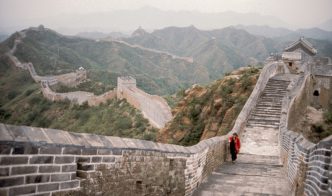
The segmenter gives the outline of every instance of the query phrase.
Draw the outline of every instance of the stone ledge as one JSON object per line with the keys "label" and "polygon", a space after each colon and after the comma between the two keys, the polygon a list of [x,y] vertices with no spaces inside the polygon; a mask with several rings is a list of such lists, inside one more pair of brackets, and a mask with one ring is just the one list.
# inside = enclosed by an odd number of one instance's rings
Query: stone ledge
{"label": "stone ledge", "polygon": [[200,152],[212,145],[226,141],[226,136],[216,137],[205,140],[191,147],[187,147],[170,144],[165,144],[142,140],[99,135],[83,133],[75,133],[63,131],[62,130],[37,128],[33,127],[8,125],[0,123],[0,138],[1,154],[58,154],[91,155],[95,155],[97,150],[99,155],[99,150],[104,149],[111,152],[120,155],[122,150],[137,150],[168,153],[173,153],[177,155],[188,155]]}

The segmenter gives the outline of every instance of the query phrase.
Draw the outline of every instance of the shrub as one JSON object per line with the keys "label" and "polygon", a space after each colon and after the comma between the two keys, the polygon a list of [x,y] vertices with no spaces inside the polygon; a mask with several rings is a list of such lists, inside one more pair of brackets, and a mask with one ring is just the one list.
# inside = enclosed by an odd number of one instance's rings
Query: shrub
{"label": "shrub", "polygon": [[35,90],[31,89],[27,89],[29,90],[25,91],[24,95],[27,96],[28,96]]}
{"label": "shrub", "polygon": [[124,129],[128,129],[132,128],[132,122],[130,118],[128,117],[121,117],[123,118],[119,118],[115,123],[114,128],[117,129],[123,130]]}
{"label": "shrub", "polygon": [[14,99],[19,93],[17,91],[13,90],[14,91],[11,91],[7,94],[7,98],[10,100]]}

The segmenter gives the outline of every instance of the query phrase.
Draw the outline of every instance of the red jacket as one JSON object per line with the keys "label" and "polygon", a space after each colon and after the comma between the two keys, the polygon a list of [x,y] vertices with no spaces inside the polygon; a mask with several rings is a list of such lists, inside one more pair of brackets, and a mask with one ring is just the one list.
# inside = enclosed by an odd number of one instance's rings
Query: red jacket
{"label": "red jacket", "polygon": [[[235,140],[235,146],[237,153],[239,153],[241,145],[239,137],[236,137]],[[229,142],[231,142],[233,136],[230,136],[229,138]]]}

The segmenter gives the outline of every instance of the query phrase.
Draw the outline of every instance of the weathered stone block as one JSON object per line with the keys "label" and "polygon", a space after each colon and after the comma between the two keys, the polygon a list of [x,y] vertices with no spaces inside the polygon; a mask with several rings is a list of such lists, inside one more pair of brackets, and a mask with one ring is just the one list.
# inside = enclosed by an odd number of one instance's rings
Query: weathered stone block
{"label": "weathered stone block", "polygon": [[51,182],[67,181],[71,179],[71,174],[67,173],[65,174],[52,174],[51,177]]}
{"label": "weathered stone block", "polygon": [[122,150],[120,149],[112,149],[112,155],[122,155]]}
{"label": "weathered stone block", "polygon": [[81,148],[79,147],[65,147],[63,150],[63,154],[70,154],[77,155],[81,155]]}
{"label": "weathered stone block", "polygon": [[55,163],[57,164],[72,163],[73,163],[75,158],[72,156],[59,156],[55,157]]}
{"label": "weathered stone block", "polygon": [[31,157],[30,160],[30,164],[46,164],[53,163],[53,161],[54,157],[52,156],[34,156],[36,157]]}
{"label": "weathered stone block", "polygon": [[59,190],[59,183],[54,183],[52,184],[48,184],[38,185],[38,187],[37,191],[40,192],[52,191]]}
{"label": "weathered stone block", "polygon": [[69,140],[68,132],[54,129],[44,129],[44,133],[49,137],[47,138],[50,138],[53,143],[57,143],[70,144],[72,143],[70,139]]}
{"label": "weathered stone block", "polygon": [[27,164],[28,162],[28,157],[17,157],[12,156],[8,157],[1,157],[0,164],[1,165],[8,165],[23,164]]}
{"label": "weathered stone block", "polygon": [[98,155],[111,155],[112,154],[112,150],[110,149],[98,149]]}
{"label": "weathered stone block", "polygon": [[22,185],[24,182],[24,177],[22,176],[18,177],[16,177],[4,178],[0,179],[0,187],[4,187],[13,186]]}
{"label": "weathered stone block", "polygon": [[7,128],[7,130],[10,130],[10,134],[13,138],[12,141],[29,141],[28,137],[26,133],[27,131],[27,127],[22,126],[6,125],[5,125]]}
{"label": "weathered stone block", "polygon": [[50,191],[49,193],[44,193],[34,194],[34,196],[51,196],[51,195]]}
{"label": "weathered stone block", "polygon": [[36,173],[37,171],[37,166],[23,166],[21,167],[12,167],[11,171],[11,175],[15,175],[24,174]]}
{"label": "weathered stone block", "polygon": [[32,194],[36,192],[36,186],[34,185],[30,186],[26,186],[11,188],[9,191],[9,195],[19,195],[28,194]]}
{"label": "weathered stone block", "polygon": [[82,149],[82,155],[97,155],[97,149],[93,148],[86,148]]}
{"label": "weathered stone block", "polygon": [[68,182],[64,182],[60,184],[60,189],[71,189],[78,188],[80,183],[79,180],[75,180],[75,181]]}
{"label": "weathered stone block", "polygon": [[85,162],[89,163],[90,161],[90,157],[76,157],[76,162]]}
{"label": "weathered stone block", "polygon": [[38,175],[26,176],[26,183],[29,184],[36,183],[40,183],[49,182],[50,176],[51,175],[47,175],[47,174],[45,175]]}
{"label": "weathered stone block", "polygon": [[94,165],[93,164],[79,163],[77,165],[77,170],[89,171],[94,170]]}
{"label": "weathered stone block", "polygon": [[39,166],[39,173],[49,173],[60,172],[60,166],[57,166],[53,165],[51,166]]}
{"label": "weathered stone block", "polygon": [[71,180],[73,180],[77,179],[77,176],[76,171],[75,173],[71,173]]}
{"label": "weathered stone block", "polygon": [[9,176],[9,168],[0,168],[0,177],[3,176]]}
{"label": "weathered stone block", "polygon": [[102,162],[115,162],[115,157],[103,157],[102,160]]}
{"label": "weathered stone block", "polygon": [[76,175],[77,177],[87,179],[90,175],[87,171],[77,170]]}
{"label": "weathered stone block", "polygon": [[77,167],[76,163],[75,165],[63,165],[62,168],[62,172],[76,172],[77,168]]}
{"label": "weathered stone block", "polygon": [[92,163],[97,163],[101,162],[102,158],[103,157],[92,157]]}
{"label": "weathered stone block", "polygon": [[32,145],[32,144],[27,143],[25,144],[17,144],[13,147],[13,151],[12,154],[38,154],[38,147]]}
{"label": "weathered stone block", "polygon": [[40,149],[40,154],[61,154],[62,149],[61,147],[53,146],[42,146]]}
{"label": "weathered stone block", "polygon": [[10,154],[11,152],[11,148],[13,148],[9,145],[5,144],[0,144],[0,154]]}

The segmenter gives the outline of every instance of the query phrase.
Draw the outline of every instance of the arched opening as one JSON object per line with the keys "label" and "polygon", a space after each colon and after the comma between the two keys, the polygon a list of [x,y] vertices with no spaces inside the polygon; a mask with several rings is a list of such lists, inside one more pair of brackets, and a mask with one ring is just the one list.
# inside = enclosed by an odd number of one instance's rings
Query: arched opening
{"label": "arched opening", "polygon": [[319,96],[319,92],[320,91],[316,90],[313,92],[313,96]]}
{"label": "arched opening", "polygon": [[289,66],[292,67],[293,63],[291,62],[289,62]]}

